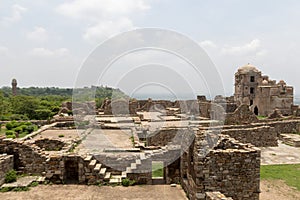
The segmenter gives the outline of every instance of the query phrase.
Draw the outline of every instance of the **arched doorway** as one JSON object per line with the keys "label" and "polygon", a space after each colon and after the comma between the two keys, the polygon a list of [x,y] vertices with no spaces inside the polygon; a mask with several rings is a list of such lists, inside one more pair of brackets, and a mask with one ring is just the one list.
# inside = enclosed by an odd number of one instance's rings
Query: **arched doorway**
{"label": "arched doorway", "polygon": [[254,110],[254,114],[257,115],[258,115],[259,111],[257,106],[255,106]]}

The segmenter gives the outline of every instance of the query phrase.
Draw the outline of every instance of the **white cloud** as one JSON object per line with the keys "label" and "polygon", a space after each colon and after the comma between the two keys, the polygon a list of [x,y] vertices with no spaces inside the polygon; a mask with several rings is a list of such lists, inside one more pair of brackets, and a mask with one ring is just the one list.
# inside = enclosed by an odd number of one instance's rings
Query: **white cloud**
{"label": "white cloud", "polygon": [[11,14],[11,16],[9,17],[5,17],[2,19],[2,23],[3,23],[7,24],[16,22],[21,20],[22,18],[22,16],[27,10],[28,9],[17,4],[14,4],[11,9],[12,9]]}
{"label": "white cloud", "polygon": [[87,19],[96,21],[102,18],[114,18],[118,16],[122,16],[130,14],[137,11],[141,11],[146,10],[150,8],[149,4],[147,4],[145,0],[88,0],[90,1],[82,0],[77,0],[70,2],[61,4],[56,10],[63,15],[73,18],[78,19]]}
{"label": "white cloud", "polygon": [[199,43],[202,48],[216,48],[217,46],[214,42],[209,40],[204,40],[206,41],[203,41]]}
{"label": "white cloud", "polygon": [[39,57],[59,57],[68,56],[69,54],[69,50],[65,48],[61,48],[53,50],[48,49],[44,48],[36,48],[32,49],[29,53],[29,55]]}
{"label": "white cloud", "polygon": [[259,51],[255,54],[258,56],[265,56],[268,52],[268,51],[264,49]]}
{"label": "white cloud", "polygon": [[32,32],[28,32],[27,35],[26,35],[28,39],[33,41],[40,42],[44,42],[48,40],[48,34],[45,28],[41,27],[35,27],[33,31]]}
{"label": "white cloud", "polygon": [[64,3],[57,7],[57,12],[72,19],[83,20],[85,21],[85,24],[89,24],[85,29],[83,33],[83,39],[91,43],[100,42],[115,34],[134,28],[132,20],[130,17],[133,14],[137,15],[137,14],[149,9],[150,9],[149,1],[145,0],[88,0],[90,1],[82,0],[77,0],[65,3]]}
{"label": "white cloud", "polygon": [[125,18],[121,18],[121,19],[114,21],[104,21],[99,23],[94,26],[88,27],[83,36],[83,38],[87,41],[92,43],[95,42],[99,42],[104,40],[116,33],[117,33],[131,29],[134,27],[132,23],[129,19]]}
{"label": "white cloud", "polygon": [[5,56],[9,55],[9,53],[8,48],[4,46],[0,46],[0,56],[3,55],[1,56]]}
{"label": "white cloud", "polygon": [[227,46],[223,47],[221,51],[223,54],[230,55],[243,55],[251,53],[255,53],[261,50],[261,41],[259,39],[255,39],[251,41],[251,42],[241,46]]}

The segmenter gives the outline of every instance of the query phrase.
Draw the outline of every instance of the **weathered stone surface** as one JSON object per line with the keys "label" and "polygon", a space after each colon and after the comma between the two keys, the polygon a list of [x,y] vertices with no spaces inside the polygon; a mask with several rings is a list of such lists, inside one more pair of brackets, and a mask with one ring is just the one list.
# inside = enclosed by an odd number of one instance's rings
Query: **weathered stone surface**
{"label": "weathered stone surface", "polygon": [[258,122],[258,120],[257,118],[251,110],[250,112],[249,106],[245,104],[243,104],[239,106],[233,113],[229,113],[226,115],[225,122],[226,125],[230,125],[237,124],[235,125],[242,124],[246,124]]}
{"label": "weathered stone surface", "polygon": [[206,195],[206,199],[204,200],[232,200],[232,198],[228,198],[223,194],[219,192],[207,192],[205,193]]}
{"label": "weathered stone surface", "polygon": [[0,187],[4,182],[5,178],[5,174],[9,171],[13,169],[13,165],[14,165],[13,161],[13,157],[12,155],[8,155],[2,154],[4,155],[0,155]]}

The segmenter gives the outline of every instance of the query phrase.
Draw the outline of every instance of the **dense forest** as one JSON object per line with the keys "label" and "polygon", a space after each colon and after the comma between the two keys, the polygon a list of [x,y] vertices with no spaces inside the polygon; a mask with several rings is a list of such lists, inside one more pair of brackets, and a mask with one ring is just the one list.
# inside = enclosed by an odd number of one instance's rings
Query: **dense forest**
{"label": "dense forest", "polygon": [[[17,88],[17,95],[15,96],[12,95],[12,89],[9,87],[4,87],[0,89],[0,120],[4,121],[36,119],[37,120],[45,120],[50,119],[59,112],[62,103],[66,101],[71,101],[73,96],[73,89],[67,88],[48,87],[44,88],[35,87],[23,88]],[[121,90],[108,87],[97,87],[93,86],[90,88],[82,89],[85,91],[94,91],[94,93],[89,93],[89,97],[92,96],[96,102],[97,106],[100,107],[102,103],[105,98],[112,98],[112,96],[123,97],[127,97]],[[89,98],[88,98],[85,100],[94,100]]]}

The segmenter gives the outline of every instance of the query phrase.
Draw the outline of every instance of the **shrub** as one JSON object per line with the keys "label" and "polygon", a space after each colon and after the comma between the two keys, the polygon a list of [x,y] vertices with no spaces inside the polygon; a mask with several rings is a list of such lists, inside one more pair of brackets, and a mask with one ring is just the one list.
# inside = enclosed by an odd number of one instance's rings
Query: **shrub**
{"label": "shrub", "polygon": [[15,132],[11,130],[8,130],[5,132],[6,136],[14,135]]}
{"label": "shrub", "polygon": [[6,173],[5,178],[5,183],[11,183],[16,181],[17,179],[17,174],[15,170],[10,170],[10,171]]}
{"label": "shrub", "polygon": [[61,137],[60,138],[65,136],[62,134],[61,134],[57,137]]}
{"label": "shrub", "polygon": [[8,130],[12,130],[13,126],[14,125],[10,122],[8,123],[6,123],[6,129]]}
{"label": "shrub", "polygon": [[24,125],[25,125],[29,126],[33,124],[30,122],[25,122]]}
{"label": "shrub", "polygon": [[16,127],[20,126],[20,123],[14,120],[10,123],[12,124],[12,128],[16,128]]}
{"label": "shrub", "polygon": [[127,178],[123,179],[122,180],[122,185],[126,187],[131,186],[132,186],[136,183],[135,182],[134,180],[131,180]]}
{"label": "shrub", "polygon": [[126,187],[130,186],[129,185],[130,180],[126,178],[122,180],[122,185]]}
{"label": "shrub", "polygon": [[28,126],[24,124],[20,126],[19,127],[23,130],[21,131],[25,131],[26,130]]}
{"label": "shrub", "polygon": [[24,130],[20,127],[18,127],[13,130],[18,133],[24,132],[22,131]]}
{"label": "shrub", "polygon": [[33,132],[35,128],[34,125],[30,125],[26,126],[25,130],[29,133],[32,133]]}
{"label": "shrub", "polygon": [[30,186],[31,187],[35,187],[39,185],[39,183],[35,181],[31,183]]}
{"label": "shrub", "polygon": [[14,134],[12,135],[8,135],[5,137],[15,139],[16,137],[16,135]]}

